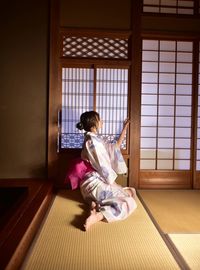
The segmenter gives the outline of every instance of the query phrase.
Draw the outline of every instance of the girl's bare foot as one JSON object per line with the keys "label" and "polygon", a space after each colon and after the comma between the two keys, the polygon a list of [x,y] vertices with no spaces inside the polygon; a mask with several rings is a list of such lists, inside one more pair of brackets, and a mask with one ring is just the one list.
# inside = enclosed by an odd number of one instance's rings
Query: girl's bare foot
{"label": "girl's bare foot", "polygon": [[98,213],[100,210],[100,204],[95,202],[96,201],[92,201],[90,207],[91,210],[96,210]]}
{"label": "girl's bare foot", "polygon": [[90,206],[91,210],[95,209],[97,205],[96,205],[95,201],[92,201]]}
{"label": "girl's bare foot", "polygon": [[98,222],[99,221],[103,220],[103,218],[104,218],[102,213],[100,212],[96,212],[96,211],[94,208],[92,211],[91,209],[90,215],[86,220],[84,226],[86,231],[94,224]]}

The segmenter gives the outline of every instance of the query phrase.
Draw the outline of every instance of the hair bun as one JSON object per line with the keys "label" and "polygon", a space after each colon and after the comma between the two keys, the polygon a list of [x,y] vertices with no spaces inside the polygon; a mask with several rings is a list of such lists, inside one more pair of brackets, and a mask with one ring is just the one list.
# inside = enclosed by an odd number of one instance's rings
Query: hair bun
{"label": "hair bun", "polygon": [[76,125],[76,129],[77,128],[80,130],[84,129],[83,128],[83,124],[80,122],[79,121]]}

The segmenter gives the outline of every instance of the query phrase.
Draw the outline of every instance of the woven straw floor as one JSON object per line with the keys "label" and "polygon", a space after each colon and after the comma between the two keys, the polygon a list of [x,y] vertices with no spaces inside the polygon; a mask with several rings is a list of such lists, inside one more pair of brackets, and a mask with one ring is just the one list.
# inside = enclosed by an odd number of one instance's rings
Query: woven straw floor
{"label": "woven straw floor", "polygon": [[145,204],[155,220],[161,229],[165,233],[200,233],[200,190],[139,190],[139,195]]}
{"label": "woven straw floor", "polygon": [[38,234],[27,256],[21,269],[26,270],[53,270],[57,269],[76,270],[133,270],[152,269],[161,270],[179,269],[178,265],[143,207],[138,199],[138,207],[134,213],[126,220],[108,224],[102,221],[96,224],[87,232],[82,230],[82,225],[86,217],[86,210],[79,191],[75,191],[65,190],[58,193],[48,214],[45,221]]}
{"label": "woven straw floor", "polygon": [[180,253],[183,257],[190,269],[195,270],[199,270],[200,268],[200,234],[169,234],[169,236],[172,241]]}

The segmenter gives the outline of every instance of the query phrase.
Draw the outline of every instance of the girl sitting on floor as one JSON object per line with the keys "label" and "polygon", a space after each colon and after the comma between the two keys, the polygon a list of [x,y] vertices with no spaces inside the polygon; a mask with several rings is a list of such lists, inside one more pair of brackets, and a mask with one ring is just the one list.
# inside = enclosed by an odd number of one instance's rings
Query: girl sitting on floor
{"label": "girl sitting on floor", "polygon": [[84,163],[85,171],[80,182],[80,190],[85,201],[90,204],[91,208],[90,215],[86,220],[84,226],[86,231],[94,224],[102,220],[106,220],[107,222],[111,222],[125,219],[136,209],[137,205],[135,200],[136,196],[135,189],[128,187],[124,188],[115,183],[118,174],[125,174],[128,170],[120,150],[121,144],[125,136],[127,128],[129,124],[129,120],[124,121],[124,127],[118,140],[115,144],[106,142],[98,136],[98,131],[102,126],[102,121],[101,121],[98,113],[94,111],[89,111],[84,113],[80,117],[80,122],[75,126],[80,130],[85,129],[85,137],[81,154],[81,158]]}

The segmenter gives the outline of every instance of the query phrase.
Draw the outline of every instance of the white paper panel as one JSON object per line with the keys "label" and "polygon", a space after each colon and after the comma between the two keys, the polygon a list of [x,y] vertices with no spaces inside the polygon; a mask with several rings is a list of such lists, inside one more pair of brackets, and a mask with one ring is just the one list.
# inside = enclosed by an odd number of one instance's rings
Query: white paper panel
{"label": "white paper panel", "polygon": [[177,63],[177,67],[176,65],[177,71],[179,73],[192,73],[192,64],[188,64],[180,63],[182,64]]}
{"label": "white paper panel", "polygon": [[200,138],[198,138],[197,141],[197,149],[200,150]]}
{"label": "white paper panel", "polygon": [[141,127],[141,137],[156,137],[157,128],[153,127]]}
{"label": "white paper panel", "polygon": [[[155,50],[157,51],[158,49],[158,44],[159,44],[157,40],[144,40],[142,46],[143,51],[148,50],[148,51]],[[156,0],[154,1],[158,1],[160,0]]]}
{"label": "white paper panel", "polygon": [[181,138],[181,137],[186,138],[190,138],[191,136],[191,128],[185,128],[187,127],[181,128],[177,128],[176,126],[175,131],[175,135],[178,139],[178,137]]}
{"label": "white paper panel", "polygon": [[196,166],[196,170],[199,171],[200,169],[200,161],[198,160],[197,159]]}
{"label": "white paper panel", "polygon": [[165,94],[170,95],[175,93],[175,88],[174,84],[159,84],[159,94]]}
{"label": "white paper panel", "polygon": [[190,168],[190,161],[188,160],[175,160],[175,162],[174,169],[177,170],[189,170]]}
{"label": "white paper panel", "polygon": [[169,139],[165,138],[159,138],[158,141],[158,148],[173,148],[174,139],[168,138]]}
{"label": "white paper panel", "polygon": [[184,148],[182,149],[186,148],[190,149],[190,139],[175,139],[175,148]]}
{"label": "white paper panel", "polygon": [[174,41],[162,41],[161,39],[160,44],[160,51],[165,51],[169,52],[170,51],[174,52],[176,48],[176,42]]}
{"label": "white paper panel", "polygon": [[158,72],[158,63],[156,62],[150,62],[152,63],[148,62],[143,62],[142,68],[142,72]]}
{"label": "white paper panel", "polygon": [[173,159],[173,150],[167,149],[158,149],[157,155],[158,159]]}
{"label": "white paper panel", "polygon": [[[189,52],[189,51],[191,52],[193,48],[193,43],[191,42],[182,41],[178,41],[177,44],[177,51],[182,51]],[[187,2],[193,2],[191,1],[184,1]],[[184,2],[183,0],[182,3]]]}
{"label": "white paper panel", "polygon": [[157,126],[157,117],[146,117],[142,116],[141,119],[141,126]]}
{"label": "white paper panel", "polygon": [[188,107],[184,106],[176,106],[176,116],[191,116],[191,106]]}
{"label": "white paper panel", "polygon": [[176,127],[191,127],[191,118],[189,117],[178,117],[174,118],[176,119]]}
{"label": "white paper panel", "polygon": [[192,101],[192,97],[190,96],[176,96],[176,104],[179,105],[184,105],[191,106]]}
{"label": "white paper panel", "polygon": [[178,74],[176,75],[176,79],[177,85],[178,83],[187,84],[192,84],[192,74]]}
{"label": "white paper panel", "polygon": [[188,148],[187,150],[183,149],[175,149],[175,159],[190,159],[190,151]]}
{"label": "white paper panel", "polygon": [[163,5],[170,6],[176,6],[177,2],[176,0],[161,0],[161,4]]}
{"label": "white paper panel", "polygon": [[192,61],[192,53],[183,53],[179,52],[181,53],[177,53],[177,61],[180,62],[184,62],[182,63],[187,62],[191,63]]}
{"label": "white paper panel", "polygon": [[174,106],[159,106],[159,115],[166,116],[174,116]]}
{"label": "white paper panel", "polygon": [[174,126],[174,117],[159,117],[158,121],[158,125],[161,127],[166,126],[170,126],[170,127]]}
{"label": "white paper panel", "polygon": [[154,116],[157,115],[157,106],[143,105],[141,108],[141,115],[150,115]]}
{"label": "white paper panel", "polygon": [[[151,5],[152,5],[152,1],[153,0],[143,0],[144,5],[148,4]],[[158,5],[160,0],[154,0],[153,3],[156,5]]]}
{"label": "white paper panel", "polygon": [[160,63],[159,70],[161,72],[171,72],[169,73],[174,72],[175,72],[175,66],[176,68],[175,63]]}
{"label": "white paper panel", "polygon": [[167,159],[165,160],[158,160],[157,163],[157,169],[161,169],[160,170],[164,169],[168,170],[166,169],[172,170],[173,168],[173,160],[169,160]]}
{"label": "white paper panel", "polygon": [[155,159],[156,155],[156,150],[150,149],[141,149],[140,153],[140,157],[143,159],[150,159],[148,158],[152,159]]}
{"label": "white paper panel", "polygon": [[142,93],[144,94],[148,93],[149,94],[157,94],[158,88],[157,84],[147,84],[143,83],[142,86]]}
{"label": "white paper panel", "polygon": [[197,151],[197,154],[196,159],[199,160],[200,160],[200,151]]}
{"label": "white paper panel", "polygon": [[171,74],[165,73],[166,74],[162,73],[164,74],[160,74],[159,79],[159,83],[167,83],[168,84],[175,83],[175,74]]}
{"label": "white paper panel", "polygon": [[186,85],[178,84],[180,85],[176,85],[176,92],[177,94],[192,95],[192,85]]}
{"label": "white paper panel", "polygon": [[148,105],[152,104],[150,105],[156,105],[157,103],[157,95],[148,95],[144,94],[143,96],[142,94],[142,99],[141,100],[142,104],[148,104],[146,105],[150,104]]}
{"label": "white paper panel", "polygon": [[158,61],[158,52],[152,51],[144,51],[142,55],[142,60],[145,61]]}
{"label": "white paper panel", "polygon": [[148,160],[142,159],[144,160],[140,160],[140,169],[155,169],[155,160]]}
{"label": "white paper panel", "polygon": [[176,56],[175,52],[160,52],[160,61],[163,62],[161,61],[170,62],[175,62]]}
{"label": "white paper panel", "polygon": [[144,83],[148,83],[146,82],[151,83],[157,83],[158,81],[158,74],[156,73],[143,73],[142,76],[142,82]]}
{"label": "white paper panel", "polygon": [[173,138],[174,136],[174,128],[168,128],[170,127],[165,128],[159,127],[158,130],[158,137],[160,137]]}
{"label": "white paper panel", "polygon": [[146,6],[144,7],[143,8],[143,12],[148,12],[155,13],[159,13],[159,10],[161,10],[157,7]]}
{"label": "white paper panel", "polygon": [[159,98],[159,104],[162,105],[174,105],[174,95],[160,95]]}
{"label": "white paper panel", "polygon": [[156,146],[156,139],[152,138],[141,138],[141,148],[155,148]]}

